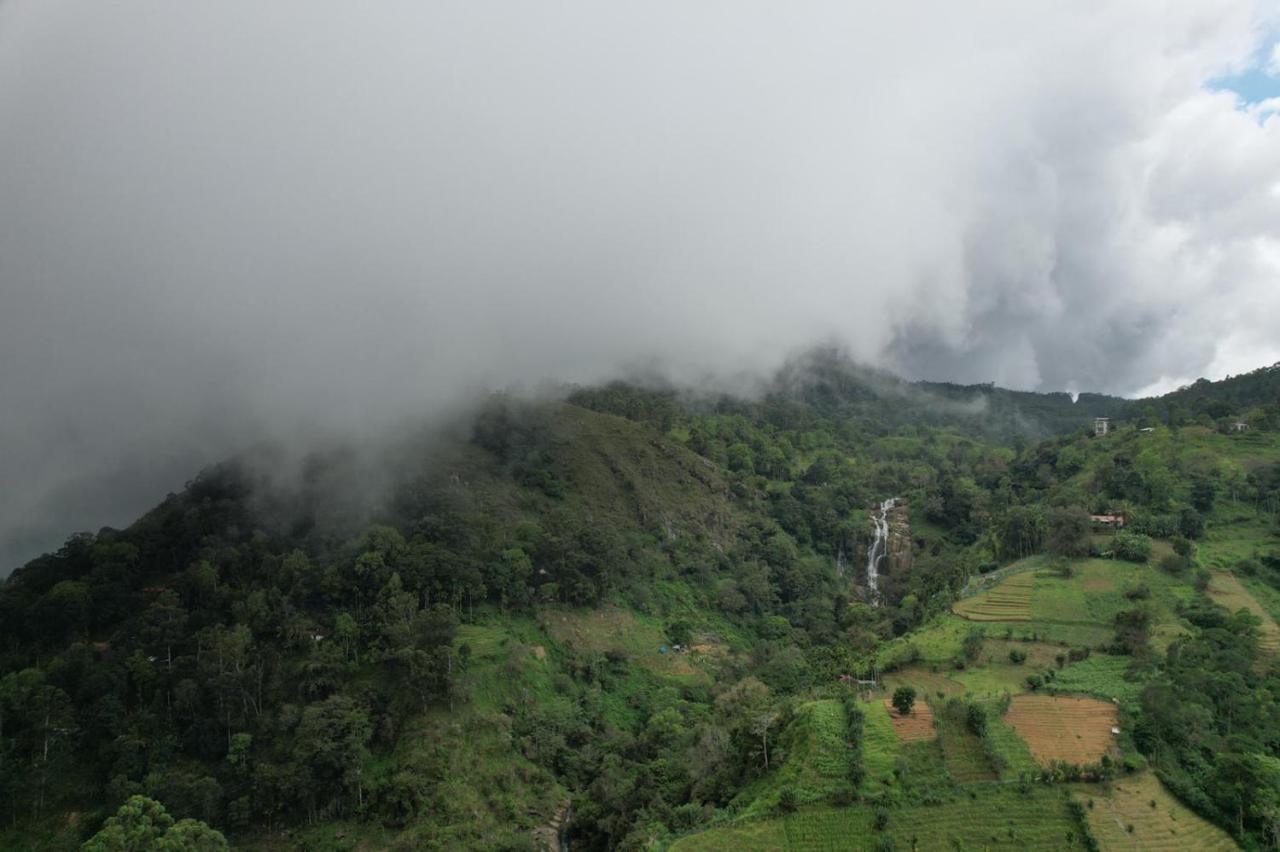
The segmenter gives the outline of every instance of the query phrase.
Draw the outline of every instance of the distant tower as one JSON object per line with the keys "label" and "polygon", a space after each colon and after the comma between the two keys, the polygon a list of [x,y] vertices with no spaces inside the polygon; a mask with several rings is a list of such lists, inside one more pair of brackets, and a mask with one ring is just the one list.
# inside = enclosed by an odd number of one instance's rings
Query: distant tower
{"label": "distant tower", "polygon": [[1094,422],[1095,436],[1104,436],[1108,434],[1109,430],[1109,418],[1105,417],[1096,417]]}

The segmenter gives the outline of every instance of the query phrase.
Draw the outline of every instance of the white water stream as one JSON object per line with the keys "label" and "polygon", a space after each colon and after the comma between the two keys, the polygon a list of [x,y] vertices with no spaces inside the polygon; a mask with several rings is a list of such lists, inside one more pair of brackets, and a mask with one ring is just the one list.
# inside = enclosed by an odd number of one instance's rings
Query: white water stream
{"label": "white water stream", "polygon": [[877,607],[880,602],[878,587],[879,575],[879,566],[887,552],[889,530],[888,513],[895,505],[897,498],[889,498],[880,504],[878,512],[872,512],[872,519],[874,530],[874,539],[868,551],[867,570],[867,583],[870,602]]}

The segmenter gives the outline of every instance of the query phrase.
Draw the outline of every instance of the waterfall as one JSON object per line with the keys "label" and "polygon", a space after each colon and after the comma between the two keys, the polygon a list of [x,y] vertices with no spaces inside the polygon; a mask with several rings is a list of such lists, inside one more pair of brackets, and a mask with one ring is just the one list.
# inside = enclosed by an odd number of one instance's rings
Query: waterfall
{"label": "waterfall", "polygon": [[897,498],[889,498],[880,504],[878,512],[872,512],[872,519],[874,530],[874,539],[868,551],[867,572],[867,584],[871,603],[878,606],[880,601],[878,588],[879,572],[879,566],[887,552],[889,531],[888,512],[894,507]]}

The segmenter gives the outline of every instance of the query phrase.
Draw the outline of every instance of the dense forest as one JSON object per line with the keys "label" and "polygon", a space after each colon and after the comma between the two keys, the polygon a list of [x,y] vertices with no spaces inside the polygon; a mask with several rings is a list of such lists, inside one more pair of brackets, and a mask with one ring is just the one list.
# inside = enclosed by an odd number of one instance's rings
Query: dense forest
{"label": "dense forest", "polygon": [[[19,568],[0,588],[0,847],[37,849],[394,848],[536,849],[568,840],[573,849],[697,848],[699,832],[825,808],[866,818],[866,848],[914,848],[909,810],[971,795],[1043,797],[1144,777],[1248,849],[1280,842],[1280,671],[1272,642],[1280,597],[1280,367],[1139,401],[904,381],[817,351],[788,365],[749,399],[645,382],[570,389],[553,401],[496,395],[447,427],[374,452],[335,448],[299,459],[264,448],[206,469],[127,529],[73,534],[62,547]],[[972,673],[1001,641],[1002,665],[1027,682],[1012,694],[1090,694],[1114,700],[1121,712],[1116,754],[1084,766],[1024,763],[997,753],[1011,691],[992,703],[919,685],[948,671]],[[1060,623],[983,617],[991,588],[1030,565],[1054,581],[1137,564],[1153,578],[1116,587],[1117,611],[1087,612],[1061,633],[1062,649],[1033,671],[1036,652]],[[929,701],[945,753],[876,764],[871,708],[848,684],[889,678],[920,673],[892,697],[904,718]],[[866,586],[871,509],[891,497],[901,501],[906,556],[887,561],[875,595]],[[981,787],[947,762],[970,739],[1008,787]],[[1062,815],[1071,844],[1098,844],[1079,798]],[[829,724],[840,768],[819,784],[810,777],[833,758],[819,747]],[[1099,530],[1090,515],[1125,516],[1124,531]],[[1116,674],[1102,685],[1067,686],[1095,669]],[[1232,606],[1221,584],[1235,581],[1250,605]],[[1095,437],[1093,419],[1112,417],[1112,434]]]}

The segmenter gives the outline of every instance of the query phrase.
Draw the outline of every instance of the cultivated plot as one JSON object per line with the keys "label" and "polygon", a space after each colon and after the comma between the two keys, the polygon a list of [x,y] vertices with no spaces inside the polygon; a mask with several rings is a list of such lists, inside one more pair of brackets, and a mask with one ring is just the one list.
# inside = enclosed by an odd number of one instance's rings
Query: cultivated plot
{"label": "cultivated plot", "polygon": [[971,621],[992,622],[1023,622],[1031,620],[1031,597],[1035,582],[1035,571],[1027,571],[1009,576],[992,589],[956,603],[953,608],[955,613]]}
{"label": "cultivated plot", "polygon": [[1030,694],[1014,696],[1005,720],[1025,740],[1036,759],[1046,765],[1054,761],[1081,764],[1096,762],[1115,747],[1115,736],[1112,731],[1118,724],[1118,708],[1114,703],[1090,698]]}
{"label": "cultivated plot", "polygon": [[1086,804],[1086,812],[1091,832],[1103,850],[1165,850],[1172,852],[1183,850],[1233,850],[1238,848],[1228,835],[1184,806],[1167,791],[1152,772],[1145,772],[1113,783],[1108,796],[1077,794],[1076,799]]}
{"label": "cultivated plot", "polygon": [[933,712],[928,703],[921,700],[916,701],[910,714],[902,716],[892,706],[890,697],[883,700],[885,707],[891,718],[894,730],[899,740],[905,743],[933,739],[936,735]]}

